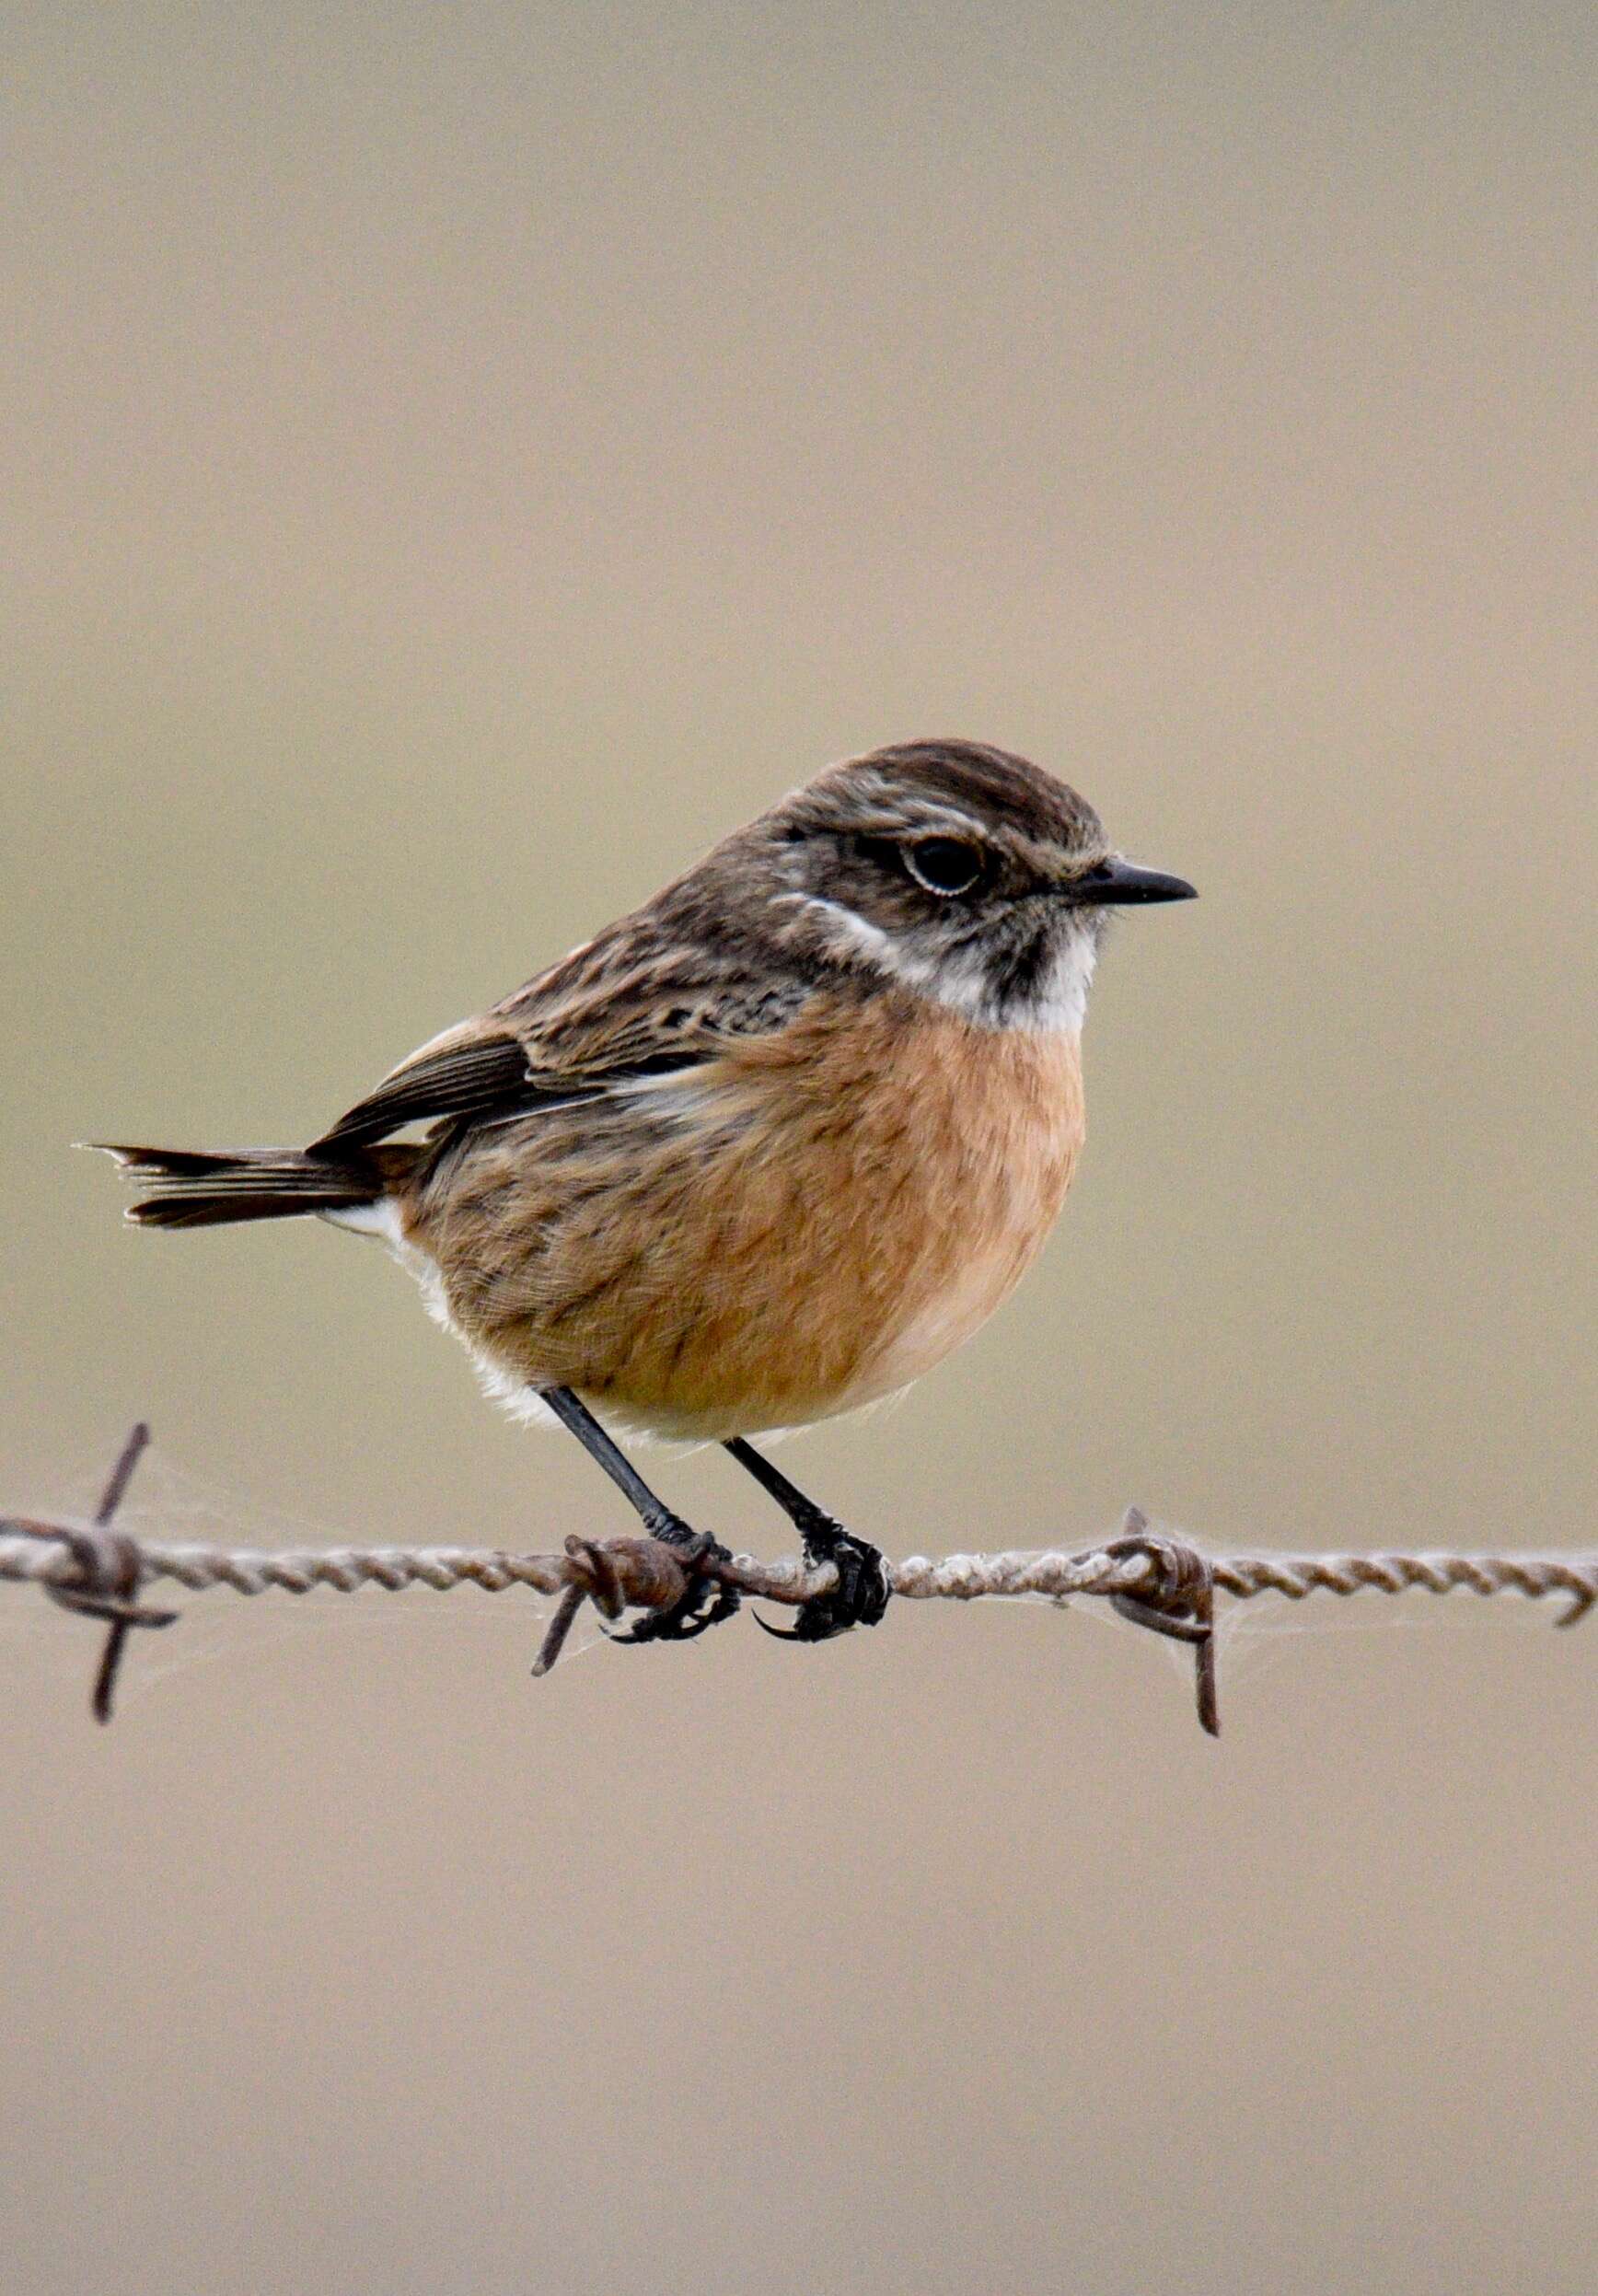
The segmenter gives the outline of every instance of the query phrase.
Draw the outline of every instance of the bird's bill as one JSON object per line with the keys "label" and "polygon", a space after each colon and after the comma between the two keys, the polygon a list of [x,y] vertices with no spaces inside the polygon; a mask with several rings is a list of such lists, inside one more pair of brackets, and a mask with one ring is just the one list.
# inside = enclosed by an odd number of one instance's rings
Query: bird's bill
{"label": "bird's bill", "polygon": [[1083,905],[1131,905],[1170,902],[1197,898],[1197,888],[1179,876],[1144,868],[1117,856],[1111,857],[1062,888],[1068,898]]}

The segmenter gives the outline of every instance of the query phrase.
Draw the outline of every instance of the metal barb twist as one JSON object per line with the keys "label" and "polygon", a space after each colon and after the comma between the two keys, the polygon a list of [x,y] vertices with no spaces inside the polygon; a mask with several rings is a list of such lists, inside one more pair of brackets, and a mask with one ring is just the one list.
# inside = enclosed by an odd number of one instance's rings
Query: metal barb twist
{"label": "metal barb twist", "polygon": [[665,1615],[684,1602],[708,1539],[685,1548],[648,1536],[591,1540],[573,1535],[564,1540],[567,1580],[531,1672],[538,1678],[548,1674],[559,1659],[582,1605],[590,1599],[606,1621],[616,1621],[630,1606]]}
{"label": "metal barb twist", "polygon": [[77,1580],[46,1582],[48,1594],[62,1607],[77,1615],[107,1623],[108,1632],[91,1693],[91,1710],[97,1722],[106,1725],[113,1717],[115,1690],[128,1635],[134,1629],[164,1629],[175,1622],[179,1613],[142,1605],[134,1599],[145,1571],[138,1541],[113,1527],[113,1520],[138,1462],[151,1437],[147,1423],[134,1424],[114,1466],[91,1527],[15,1525],[27,1535],[53,1538],[67,1548],[77,1568]]}
{"label": "metal barb twist", "polygon": [[1214,1626],[1214,1571],[1209,1559],[1186,1542],[1150,1531],[1145,1514],[1135,1505],[1128,1508],[1121,1536],[1107,1543],[1103,1551],[1114,1559],[1145,1556],[1152,1566],[1152,1582],[1144,1591],[1114,1593],[1108,1598],[1113,1609],[1128,1621],[1165,1637],[1194,1646],[1198,1715],[1202,1729],[1213,1738],[1220,1735]]}

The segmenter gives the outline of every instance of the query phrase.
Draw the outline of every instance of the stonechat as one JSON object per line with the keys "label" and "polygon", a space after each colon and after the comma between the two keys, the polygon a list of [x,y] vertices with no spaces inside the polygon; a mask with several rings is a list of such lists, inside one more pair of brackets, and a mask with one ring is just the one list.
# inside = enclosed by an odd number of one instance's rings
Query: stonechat
{"label": "stonechat", "polygon": [[[655,1536],[690,1546],[696,1537],[643,1479],[615,1437],[639,1433],[720,1442],[791,1517],[810,1559],[836,1564],[837,1587],[799,1611],[796,1639],[814,1641],[883,1616],[888,1582],[879,1551],[849,1535],[751,1445],[748,1436],[842,1413],[908,1386],[975,1331],[1008,1295],[1045,1239],[1065,1196],[1084,1139],[1079,1037],[1108,910],[1192,898],[1193,887],[1116,854],[1093,807],[1046,771],[995,748],[948,739],[885,748],[832,767],[730,836],[653,899],[495,1005],[423,1045],[306,1149],[197,1153],[119,1145],[110,1151],[150,1186],[128,1216],[142,1226],[181,1228],[308,1214],[381,1238],[419,1280],[428,1309],[466,1343],[490,1392],[527,1416],[551,1416],[576,1434]],[[699,1576],[677,1612],[652,1617],[632,1639],[682,1638],[727,1614],[735,1601]]]}

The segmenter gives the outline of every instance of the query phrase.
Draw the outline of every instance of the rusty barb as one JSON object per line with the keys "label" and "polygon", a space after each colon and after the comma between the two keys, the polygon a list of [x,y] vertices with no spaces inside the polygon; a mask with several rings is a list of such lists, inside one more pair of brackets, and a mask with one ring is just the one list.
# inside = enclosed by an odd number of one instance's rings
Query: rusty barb
{"label": "rusty barb", "polygon": [[549,1674],[558,1659],[584,1602],[592,1601],[604,1621],[614,1622],[631,1606],[660,1613],[677,1608],[687,1597],[699,1560],[695,1553],[644,1536],[595,1541],[572,1535],[563,1544],[570,1574],[531,1671],[536,1678]]}
{"label": "rusty barb", "polygon": [[129,1633],[135,1629],[165,1629],[175,1622],[179,1613],[141,1605],[135,1598],[146,1572],[138,1541],[114,1528],[114,1517],[125,1495],[134,1469],[150,1439],[149,1426],[141,1421],[131,1430],[105,1488],[92,1525],[87,1527],[7,1518],[0,1525],[7,1535],[56,1542],[66,1550],[76,1569],[73,1577],[46,1579],[46,1592],[60,1606],[77,1615],[107,1623],[108,1630],[91,1694],[91,1709],[97,1722],[109,1724],[113,1713],[115,1687]]}
{"label": "rusty barb", "polygon": [[[178,1615],[140,1599],[148,1582],[167,1578],[191,1591],[224,1585],[238,1594],[473,1585],[489,1594],[517,1588],[557,1598],[532,1672],[542,1676],[556,1664],[583,1605],[592,1603],[608,1629],[629,1610],[642,1615],[619,1641],[681,1640],[734,1615],[747,1596],[796,1606],[834,1587],[835,1565],[734,1554],[704,1535],[677,1545],[650,1536],[568,1537],[560,1554],[431,1546],[269,1549],[136,1540],[114,1521],[150,1432],[141,1422],[126,1440],[91,1525],[0,1515],[0,1581],[39,1583],[58,1606],[107,1629],[91,1696],[96,1720],[110,1721],[120,1665],[133,1629],[168,1628]],[[1131,1508],[1117,1536],[1089,1549],[910,1555],[889,1566],[895,1600],[1035,1597],[1061,1605],[1083,1595],[1106,1601],[1125,1621],[1193,1648],[1198,1719],[1206,1734],[1218,1735],[1215,1609],[1218,1594],[1239,1602],[1270,1594],[1294,1603],[1314,1594],[1508,1594],[1568,1603],[1559,1625],[1573,1625],[1598,1602],[1598,1552],[1267,1552],[1207,1556],[1184,1540],[1152,1529],[1143,1513]]]}
{"label": "rusty barb", "polygon": [[1220,1735],[1214,1622],[1215,1575],[1210,1560],[1186,1542],[1151,1532],[1142,1511],[1133,1505],[1127,1510],[1121,1536],[1106,1544],[1103,1551],[1112,1559],[1147,1557],[1152,1570],[1149,1583],[1139,1591],[1112,1593],[1107,1599],[1117,1615],[1132,1624],[1194,1647],[1198,1717],[1203,1730],[1213,1738]]}

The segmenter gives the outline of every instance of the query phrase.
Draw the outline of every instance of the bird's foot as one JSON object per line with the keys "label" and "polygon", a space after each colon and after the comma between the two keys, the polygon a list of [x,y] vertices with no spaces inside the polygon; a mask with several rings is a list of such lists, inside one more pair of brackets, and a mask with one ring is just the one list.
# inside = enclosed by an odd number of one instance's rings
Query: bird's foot
{"label": "bird's foot", "polygon": [[739,1591],[697,1567],[708,1560],[730,1562],[732,1551],[707,1534],[697,1532],[676,1515],[665,1514],[648,1524],[649,1535],[675,1551],[687,1581],[682,1594],[669,1606],[652,1611],[631,1629],[609,1636],[614,1642],[634,1644],[659,1641],[675,1642],[692,1639],[737,1614],[742,1603]]}
{"label": "bird's foot", "polygon": [[837,1574],[834,1587],[800,1604],[793,1629],[771,1628],[757,1616],[757,1622],[774,1638],[819,1643],[856,1627],[875,1625],[883,1618],[892,1592],[889,1567],[881,1550],[846,1531],[837,1521],[819,1509],[795,1519],[801,1531],[805,1560],[811,1564],[832,1563]]}

